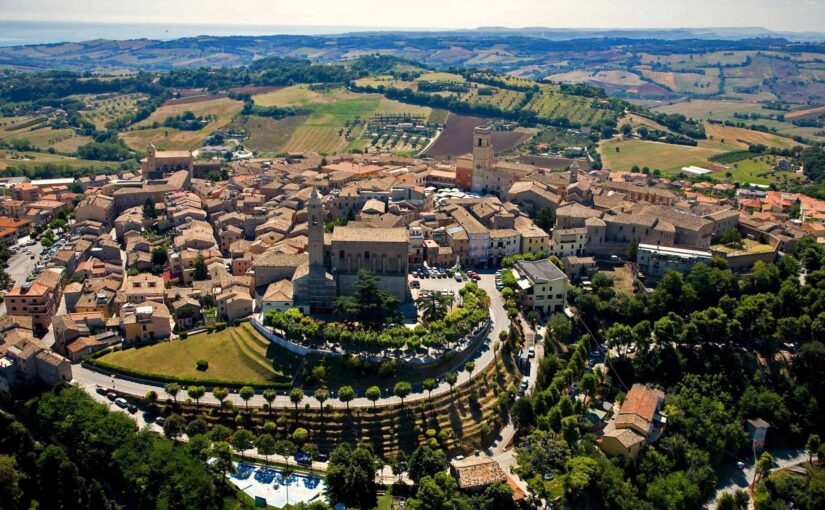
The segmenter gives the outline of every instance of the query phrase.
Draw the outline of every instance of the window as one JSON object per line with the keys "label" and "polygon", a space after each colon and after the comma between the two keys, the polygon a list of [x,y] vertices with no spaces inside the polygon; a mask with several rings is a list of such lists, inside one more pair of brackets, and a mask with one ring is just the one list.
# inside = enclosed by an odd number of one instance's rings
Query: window
{"label": "window", "polygon": [[339,253],[339,257],[340,259],[344,259],[345,258],[345,254],[344,250],[340,250]]}
{"label": "window", "polygon": [[365,260],[369,260],[370,258],[370,252],[365,250],[364,255]]}

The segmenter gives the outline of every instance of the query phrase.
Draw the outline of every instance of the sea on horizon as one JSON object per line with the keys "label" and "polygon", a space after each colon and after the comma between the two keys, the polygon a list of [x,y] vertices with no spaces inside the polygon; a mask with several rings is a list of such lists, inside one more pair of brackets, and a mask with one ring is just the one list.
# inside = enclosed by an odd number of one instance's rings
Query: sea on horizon
{"label": "sea on horizon", "polygon": [[222,36],[298,35],[326,35],[353,32],[382,30],[374,27],[330,26],[268,25],[189,24],[163,24],[84,22],[0,20],[0,46],[10,46],[78,42],[99,39],[121,40],[140,39],[170,40],[201,35]]}

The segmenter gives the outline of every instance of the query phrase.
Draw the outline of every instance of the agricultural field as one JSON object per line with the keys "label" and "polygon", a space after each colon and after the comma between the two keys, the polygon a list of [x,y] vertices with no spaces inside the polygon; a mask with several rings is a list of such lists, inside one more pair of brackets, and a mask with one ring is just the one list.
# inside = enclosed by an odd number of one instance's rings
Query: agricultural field
{"label": "agricultural field", "polygon": [[433,82],[448,82],[463,83],[466,81],[464,77],[460,75],[452,73],[444,72],[431,72],[420,75],[415,81],[420,82],[424,81]]}
{"label": "agricultural field", "polygon": [[603,161],[604,167],[616,171],[628,171],[634,166],[658,169],[665,173],[681,170],[685,166],[707,164],[709,157],[726,151],[719,149],[668,144],[657,142],[637,140],[633,139],[621,141],[613,140],[602,142],[599,149]]}
{"label": "agricultural field", "polygon": [[[281,120],[279,125],[288,129],[290,134],[285,142],[282,135],[262,135],[258,137],[267,136],[272,145],[257,145],[256,150],[276,152],[310,150],[327,154],[365,148],[368,142],[363,138],[364,122],[378,114],[403,114],[420,115],[427,119],[430,115],[431,108],[404,104],[396,101],[390,100],[379,94],[362,94],[350,92],[342,88],[324,91],[314,91],[302,85],[285,88],[254,97],[256,104],[267,106],[292,107],[305,109],[311,114],[298,118]],[[407,150],[411,148],[400,145],[396,150]]]}
{"label": "agricultural field", "polygon": [[[697,147],[667,144],[633,139],[620,141],[616,139],[602,143],[599,148],[605,168],[618,171],[628,171],[635,166],[661,170],[663,175],[671,177],[676,176],[682,167],[694,165],[704,167],[727,167],[708,175],[717,180],[726,180],[729,173],[731,181],[748,182],[761,185],[801,179],[799,175],[792,172],[772,170],[777,158],[770,156],[759,156],[723,165],[710,161],[711,157],[747,148],[747,145],[737,141],[735,136],[730,136],[726,139],[702,140]],[[747,135],[761,133],[745,130]]]}
{"label": "agricultural field", "polygon": [[773,183],[781,183],[803,179],[800,175],[792,172],[774,170],[773,166],[776,162],[778,158],[771,156],[760,156],[736,162],[728,165],[730,168],[722,174],[731,173],[730,179],[735,182],[747,182],[755,184],[766,185]]}
{"label": "agricultural field", "polygon": [[[291,382],[294,370],[300,365],[300,358],[275,346],[259,335],[248,322],[240,326],[227,328],[222,331],[209,334],[205,333],[194,335],[186,339],[163,342],[146,347],[125,349],[104,355],[100,361],[127,369],[153,374],[196,380],[203,379],[234,381],[249,383]],[[197,369],[196,360],[205,360],[210,364],[205,372]]]}
{"label": "agricultural field", "polygon": [[446,124],[450,112],[446,110],[440,109],[432,109],[427,121],[428,124],[433,124],[442,125]]}
{"label": "agricultural field", "polygon": [[105,124],[123,115],[136,111],[138,102],[146,98],[144,94],[128,94],[120,95],[105,94],[101,95],[94,95],[74,96],[81,100],[92,109],[82,111],[81,114],[84,118],[95,124],[95,127],[100,130],[105,129]]}
{"label": "agricultural field", "polygon": [[47,164],[53,164],[75,168],[97,168],[101,169],[110,168],[119,168],[120,162],[115,162],[93,161],[52,154],[36,152],[28,152],[6,151],[0,148],[0,170],[10,167],[30,167]]}
{"label": "agricultural field", "polygon": [[27,141],[39,150],[45,151],[50,148],[60,153],[75,153],[78,147],[92,141],[90,137],[77,135],[74,130],[70,128],[54,129],[46,125],[37,129],[27,128],[8,131],[0,129],[0,140],[23,140]]}
{"label": "agricultural field", "polygon": [[[450,114],[447,120],[445,128],[432,146],[426,151],[428,156],[438,159],[451,159],[471,152],[473,144],[473,128],[489,124],[488,118]],[[531,135],[528,131],[494,131],[492,135],[492,144],[497,153],[507,151],[529,139]]]}
{"label": "agricultural field", "polygon": [[724,140],[725,144],[737,146],[746,150],[749,144],[759,144],[780,149],[789,148],[801,145],[801,144],[789,138],[775,134],[756,131],[748,129],[707,123],[705,126],[706,132],[709,140],[720,141]]}
{"label": "agricultural field", "polygon": [[357,87],[372,87],[376,88],[381,87],[390,88],[405,89],[410,88],[415,90],[417,89],[416,82],[399,80],[391,76],[372,76],[354,80]]}
{"label": "agricultural field", "polygon": [[229,127],[233,129],[242,129],[250,136],[243,142],[244,148],[262,153],[271,152],[276,152],[287,144],[297,128],[307,120],[308,116],[292,116],[281,119],[273,119],[268,117],[252,116],[238,116]]}
{"label": "agricultural field", "polygon": [[[706,99],[692,99],[692,100],[662,105],[653,108],[654,111],[671,114],[681,114],[696,120],[705,120],[709,119],[722,120],[736,120],[733,113],[757,113],[765,115],[785,113],[777,110],[764,109],[760,103],[756,102],[744,102]],[[753,122],[761,122],[761,119]]]}
{"label": "agricultural field", "polygon": [[720,92],[720,82],[718,69],[712,68],[704,69],[704,74],[692,72],[657,71],[647,66],[637,66],[636,69],[642,73],[642,75],[654,82],[676,93],[697,94],[715,94]]}
{"label": "agricultural field", "polygon": [[556,121],[562,118],[567,118],[572,126],[591,126],[596,125],[607,119],[615,118],[617,114],[615,111],[594,107],[594,99],[585,97],[564,95],[544,87],[541,92],[534,95],[526,108],[535,112],[540,118]]}
{"label": "agricultural field", "polygon": [[[129,147],[138,150],[144,150],[149,143],[153,143],[159,150],[192,150],[200,146],[207,137],[216,130],[227,126],[242,109],[243,103],[225,97],[188,103],[168,104],[159,108],[129,131],[124,132],[119,135]],[[181,114],[189,110],[199,117],[210,117],[214,119],[198,131],[179,130],[162,126],[163,122],[168,118]]]}
{"label": "agricultural field", "polygon": [[[469,92],[460,96],[460,100],[472,104],[488,104],[505,111],[511,111],[516,109],[524,101],[525,93],[511,90],[485,86],[484,84],[472,87]],[[479,93],[480,90],[492,90],[493,94],[488,95]]]}
{"label": "agricultural field", "polygon": [[660,64],[674,66],[681,66],[700,67],[724,65],[722,66],[740,65],[746,62],[748,57],[755,55],[756,52],[750,51],[735,51],[725,52],[719,51],[714,52],[695,54],[682,54],[656,55],[645,53],[639,55],[642,64]]}

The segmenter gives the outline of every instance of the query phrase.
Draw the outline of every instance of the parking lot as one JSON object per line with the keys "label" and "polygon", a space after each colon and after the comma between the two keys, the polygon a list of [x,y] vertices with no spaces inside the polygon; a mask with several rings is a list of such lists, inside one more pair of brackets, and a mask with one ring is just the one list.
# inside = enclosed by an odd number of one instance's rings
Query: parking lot
{"label": "parking lot", "polygon": [[9,266],[5,270],[15,284],[22,284],[26,282],[27,277],[33,273],[36,264],[40,258],[44,247],[38,242],[32,245],[17,246],[13,248],[12,255],[8,261]]}
{"label": "parking lot", "polygon": [[12,256],[8,262],[9,266],[6,270],[6,272],[15,284],[20,285],[35,278],[48,264],[54,254],[65,242],[62,234],[55,234],[55,244],[47,248],[42,246],[41,241],[36,241],[32,244],[28,237],[21,239],[19,243],[13,247]]}

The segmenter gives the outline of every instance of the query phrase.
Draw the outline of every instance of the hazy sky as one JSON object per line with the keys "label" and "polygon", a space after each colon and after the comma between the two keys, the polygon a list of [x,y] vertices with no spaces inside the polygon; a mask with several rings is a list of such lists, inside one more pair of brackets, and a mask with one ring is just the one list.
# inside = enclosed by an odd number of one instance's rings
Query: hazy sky
{"label": "hazy sky", "polygon": [[621,28],[755,26],[788,31],[825,30],[825,0],[461,0],[134,0],[0,0],[0,20],[103,21],[134,23],[233,24],[297,25],[424,28],[472,28],[482,26],[581,28]]}

